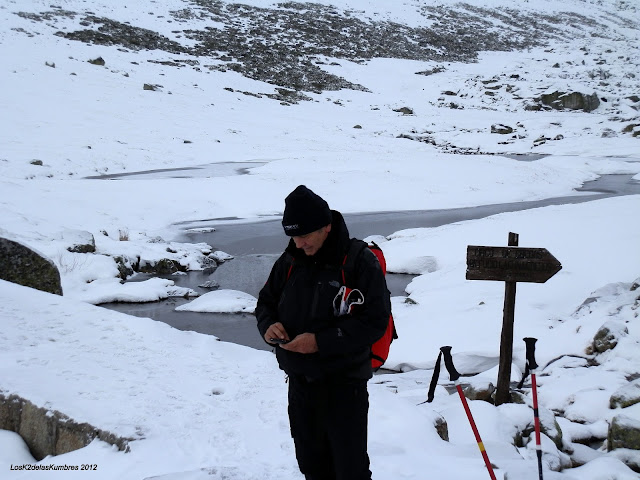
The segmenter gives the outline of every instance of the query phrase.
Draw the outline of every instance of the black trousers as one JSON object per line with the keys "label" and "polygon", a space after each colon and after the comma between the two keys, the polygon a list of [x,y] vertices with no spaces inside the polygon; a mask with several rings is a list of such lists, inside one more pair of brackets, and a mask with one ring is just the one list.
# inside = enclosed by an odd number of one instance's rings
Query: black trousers
{"label": "black trousers", "polygon": [[312,381],[308,381],[303,377],[289,376],[288,406],[291,431],[294,442],[299,468],[307,480],[371,480],[369,457],[367,451],[368,398],[367,381],[341,378],[335,378]]}

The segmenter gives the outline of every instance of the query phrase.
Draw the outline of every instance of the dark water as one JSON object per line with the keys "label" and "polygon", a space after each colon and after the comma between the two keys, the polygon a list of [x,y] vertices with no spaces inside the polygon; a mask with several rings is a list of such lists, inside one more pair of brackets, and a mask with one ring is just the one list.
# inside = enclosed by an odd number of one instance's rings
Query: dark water
{"label": "dark water", "polygon": [[[248,293],[256,297],[278,255],[286,246],[287,240],[282,231],[279,217],[251,223],[217,219],[207,219],[185,222],[181,225],[185,230],[215,227],[213,232],[186,232],[178,241],[206,243],[235,257],[217,268],[213,273],[195,272],[178,276],[166,276],[178,285],[191,288],[203,294],[211,290],[198,287],[209,279],[220,283],[220,288],[238,290]],[[488,205],[476,207],[419,211],[369,213],[344,215],[352,236],[362,238],[374,234],[387,235],[406,228],[434,227],[466,220],[477,219],[500,213],[525,210],[544,206],[585,202],[606,197],[635,194],[640,194],[640,182],[632,180],[632,175],[606,175],[586,184],[578,190],[584,194],[535,201]],[[222,340],[262,349],[270,348],[262,341],[257,331],[253,314],[220,314],[189,312],[174,312],[176,307],[188,301],[181,298],[173,298],[164,301],[142,304],[103,303],[104,307],[137,316],[147,317],[164,322],[176,328],[214,335]],[[389,274],[387,280],[393,296],[404,295],[404,289],[413,277],[409,275],[397,275]],[[150,277],[139,275],[132,281],[139,281]]]}

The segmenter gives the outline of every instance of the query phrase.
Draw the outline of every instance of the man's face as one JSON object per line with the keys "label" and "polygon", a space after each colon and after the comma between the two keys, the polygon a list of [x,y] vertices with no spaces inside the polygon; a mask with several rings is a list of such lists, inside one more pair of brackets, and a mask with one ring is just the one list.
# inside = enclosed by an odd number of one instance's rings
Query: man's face
{"label": "man's face", "polygon": [[311,256],[318,252],[318,251],[322,246],[328,235],[331,230],[331,224],[330,224],[318,230],[302,236],[293,236],[292,238],[297,248],[302,249],[307,256]]}

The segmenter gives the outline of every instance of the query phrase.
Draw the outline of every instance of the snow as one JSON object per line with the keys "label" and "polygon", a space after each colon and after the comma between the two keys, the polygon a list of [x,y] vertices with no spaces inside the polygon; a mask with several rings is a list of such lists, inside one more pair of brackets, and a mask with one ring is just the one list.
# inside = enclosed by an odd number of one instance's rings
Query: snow
{"label": "snow", "polygon": [[[236,92],[271,93],[274,86],[227,72],[208,72],[162,65],[168,53],[83,44],[54,35],[58,29],[76,29],[71,19],[60,19],[55,27],[14,15],[16,11],[50,11],[50,2],[0,0],[0,76],[5,94],[0,97],[0,236],[22,242],[51,259],[62,273],[63,298],[0,280],[0,394],[21,396],[35,404],[130,440],[127,454],[98,439],[76,451],[36,461],[16,433],[0,430],[0,479],[60,478],[73,475],[67,471],[19,469],[26,464],[42,467],[96,465],[92,479],[186,479],[299,480],[286,413],[287,386],[271,352],[260,351],[95,306],[105,302],[151,302],[171,296],[194,297],[196,293],[161,277],[122,283],[114,256],[129,264],[151,265],[168,258],[179,272],[205,268],[212,246],[178,241],[184,224],[215,232],[216,218],[249,222],[280,217],[287,193],[304,183],[344,213],[456,208],[584,195],[573,190],[603,174],[628,174],[640,181],[639,139],[621,130],[639,121],[637,108],[640,27],[637,7],[621,1],[542,0],[518,4],[505,0],[466,0],[471,6],[516,8],[546,14],[568,10],[599,19],[581,36],[518,52],[484,52],[474,64],[447,62],[442,72],[427,76],[414,74],[440,66],[435,63],[380,58],[361,63],[332,58],[322,68],[368,88],[369,92],[343,90],[311,94],[312,100],[284,107],[279,102]],[[545,480],[638,479],[638,475],[622,462],[638,457],[629,449],[606,452],[607,427],[615,416],[634,426],[640,422],[640,404],[610,409],[610,396],[635,396],[640,365],[637,280],[640,276],[640,194],[512,212],[433,228],[409,228],[385,237],[369,232],[384,251],[389,272],[417,274],[406,290],[411,300],[393,297],[393,311],[400,335],[385,366],[394,372],[379,374],[370,382],[369,450],[375,480],[479,478],[488,475],[464,410],[443,368],[433,403],[424,403],[439,347],[451,344],[454,363],[466,382],[478,388],[496,380],[504,293],[503,282],[465,280],[467,245],[505,246],[509,232],[518,232],[521,247],[546,247],[562,264],[562,270],[544,284],[517,284],[512,380],[519,381],[524,370],[524,336],[537,338],[538,396],[545,423],[556,419],[576,467],[547,435],[543,436]],[[534,439],[528,434],[518,446],[513,438],[533,425],[531,390],[525,383],[524,403],[495,406],[476,400],[468,402],[498,479],[538,479]],[[180,0],[167,0],[151,7],[144,2],[59,0],[56,5],[150,28],[174,39],[168,13],[188,5]],[[594,112],[525,112],[524,103],[502,89],[496,96],[485,96],[482,80],[511,78],[514,90],[523,100],[562,88],[608,98]],[[368,19],[385,18],[417,27],[432,22],[418,14],[423,1],[321,0]],[[252,312],[256,298],[237,290],[216,290],[185,303],[177,309],[204,312]],[[605,323],[616,327],[618,343],[611,351],[588,355],[595,334]],[[67,247],[94,237],[96,253],[71,253]],[[440,439],[433,425],[441,418],[448,422],[449,442]],[[514,137],[490,133],[494,123],[515,127]],[[449,108],[446,90],[453,90],[462,109]],[[251,167],[247,175],[235,174],[228,162]],[[434,144],[397,137],[402,134],[432,138]],[[506,155],[537,154],[535,161],[514,160]],[[140,173],[100,181],[86,176]],[[161,92],[143,91],[143,83],[163,84]],[[279,2],[247,0],[248,4],[267,8]],[[87,59],[105,57],[105,68],[89,64]],[[405,105],[415,109],[412,116],[392,111]],[[214,252],[217,261],[236,261],[224,252]],[[606,82],[593,73],[600,70],[612,76]],[[458,9],[451,0],[432,3]],[[593,449],[581,443],[604,441]]]}
{"label": "snow", "polygon": [[189,303],[176,307],[176,311],[184,311],[205,312],[214,313],[218,312],[225,313],[239,313],[243,312],[250,313],[254,312],[257,302],[256,298],[244,292],[239,291],[222,289],[207,293]]}

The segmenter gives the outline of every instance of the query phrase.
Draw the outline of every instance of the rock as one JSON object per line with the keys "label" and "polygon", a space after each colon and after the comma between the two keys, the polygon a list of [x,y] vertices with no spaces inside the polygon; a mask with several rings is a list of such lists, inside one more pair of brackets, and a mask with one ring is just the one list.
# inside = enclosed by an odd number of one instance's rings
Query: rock
{"label": "rock", "polygon": [[623,448],[635,450],[640,450],[640,420],[621,414],[614,417],[611,421],[609,428],[607,443],[608,452],[619,448]]}
{"label": "rock", "polygon": [[586,112],[590,112],[598,108],[600,101],[596,93],[590,95],[586,95],[578,92],[567,93],[557,91],[549,94],[544,94],[538,99],[542,104],[557,110],[567,109],[572,110],[582,110]]}
{"label": "rock", "polygon": [[90,232],[79,230],[66,230],[61,234],[64,241],[70,244],[67,248],[68,251],[74,253],[94,253],[96,249],[94,236]]}
{"label": "rock", "polygon": [[218,289],[220,286],[219,282],[208,280],[202,284],[198,285],[200,288],[213,289]]}
{"label": "rock", "polygon": [[395,112],[401,113],[404,115],[413,115],[414,113],[413,109],[412,109],[408,107],[400,107],[402,108],[394,109],[392,110]]}
{"label": "rock", "polygon": [[223,263],[234,258],[233,256],[225,252],[219,250],[214,252],[211,255],[215,261],[219,263]]}
{"label": "rock", "polygon": [[502,134],[509,134],[513,133],[514,129],[511,127],[501,124],[493,124],[491,127],[491,133]]}
{"label": "rock", "polygon": [[470,400],[482,400],[493,404],[492,396],[495,391],[495,387],[492,382],[487,382],[481,385],[477,382],[473,385],[470,384],[465,386],[463,389],[465,396]]}
{"label": "rock", "polygon": [[615,391],[613,395],[610,398],[610,409],[621,408],[625,408],[635,404],[640,403],[640,379],[631,382]]}
{"label": "rock", "polygon": [[117,266],[119,272],[118,277],[123,280],[125,280],[130,276],[134,274],[134,270],[133,265],[130,259],[126,257],[120,256],[115,256],[113,258]]}
{"label": "rock", "polygon": [[15,241],[4,238],[0,238],[0,279],[55,294],[62,295],[62,289],[59,271],[55,264],[50,259],[26,246]]}
{"label": "rock", "polygon": [[600,327],[595,336],[591,346],[590,347],[587,352],[588,354],[601,353],[613,349],[617,345],[619,338],[628,334],[628,330],[624,323],[612,321],[608,321]]}
{"label": "rock", "polygon": [[88,63],[99,66],[104,66],[106,62],[105,61],[102,57],[98,57],[98,58],[90,60],[88,60]]}
{"label": "rock", "polygon": [[[538,414],[539,414],[540,428],[541,433],[547,436],[560,451],[563,447],[563,433],[557,421],[554,412],[543,407],[539,407]],[[525,439],[535,433],[535,427],[533,419],[519,435],[520,439]],[[516,437],[517,442],[521,440]]]}
{"label": "rock", "polygon": [[609,453],[608,455],[617,459],[623,463],[636,473],[640,473],[640,450],[636,450],[625,448],[619,448]]}
{"label": "rock", "polygon": [[179,272],[184,272],[188,269],[179,263],[179,262],[171,259],[165,258],[156,262],[146,261],[141,261],[138,270],[139,272],[160,275],[173,274]]}
{"label": "rock", "polygon": [[50,455],[59,455],[83,448],[97,438],[117,447],[121,451],[129,451],[128,443],[135,439],[119,437],[109,432],[97,428],[87,423],[78,423],[60,412],[39,407],[27,400],[16,395],[6,396],[0,392],[0,429],[12,431],[19,434],[24,440],[36,460],[41,460]]}
{"label": "rock", "polygon": [[449,442],[448,430],[448,426],[446,421],[443,416],[439,416],[435,421],[435,425],[436,431],[442,440]]}
{"label": "rock", "polygon": [[633,123],[635,124],[630,124],[625,127],[622,131],[624,133],[630,133],[635,137],[640,135],[640,124],[639,124]]}

